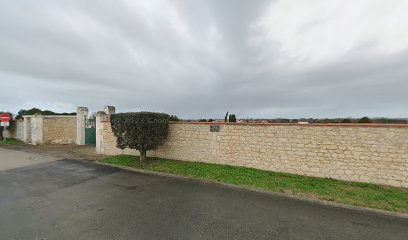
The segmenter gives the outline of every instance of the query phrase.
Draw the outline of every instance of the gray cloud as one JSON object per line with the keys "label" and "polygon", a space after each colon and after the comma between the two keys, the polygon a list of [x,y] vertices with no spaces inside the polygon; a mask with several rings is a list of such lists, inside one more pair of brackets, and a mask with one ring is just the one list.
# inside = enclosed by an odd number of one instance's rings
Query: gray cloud
{"label": "gray cloud", "polygon": [[[408,18],[401,12],[408,11],[408,5],[402,2],[391,5],[385,1],[378,1],[374,5],[360,0],[354,5],[331,6],[325,1],[316,1],[315,8],[324,10],[320,16],[316,16],[314,8],[299,3],[295,7],[288,5],[290,1],[153,1],[28,1],[4,1],[0,10],[0,77],[3,87],[3,98],[0,102],[0,110],[16,110],[34,106],[60,111],[73,111],[76,106],[88,106],[93,111],[97,111],[107,104],[115,105],[120,111],[147,110],[168,112],[186,118],[222,118],[227,110],[241,117],[317,117],[376,116],[407,117],[406,109],[408,82],[408,33],[403,27],[408,24]],[[361,8],[366,15],[353,15],[353,8]],[[389,6],[385,11],[381,8],[384,4]],[[367,21],[376,26],[367,25]]]}

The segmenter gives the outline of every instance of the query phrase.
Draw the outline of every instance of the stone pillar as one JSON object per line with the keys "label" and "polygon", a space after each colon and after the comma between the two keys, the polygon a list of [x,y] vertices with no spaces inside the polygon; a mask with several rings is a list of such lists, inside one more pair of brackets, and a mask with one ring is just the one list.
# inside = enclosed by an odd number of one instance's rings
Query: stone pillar
{"label": "stone pillar", "polygon": [[24,121],[23,124],[24,127],[23,140],[25,143],[29,143],[31,141],[30,137],[31,139],[30,133],[31,129],[30,124],[30,117],[26,116],[23,116]]}
{"label": "stone pillar", "polygon": [[115,114],[115,107],[113,106],[105,106],[104,108],[104,112],[109,115],[114,114]]}
{"label": "stone pillar", "polygon": [[79,145],[85,145],[85,123],[86,119],[88,116],[88,108],[86,107],[78,107],[77,110],[77,137],[76,144]]}
{"label": "stone pillar", "polygon": [[96,113],[96,153],[99,154],[104,154],[104,141],[103,137],[104,125],[106,122],[109,122],[109,115],[104,111],[100,111]]}
{"label": "stone pillar", "polygon": [[44,144],[44,138],[43,134],[44,126],[43,127],[44,118],[42,115],[38,114],[34,114],[31,118],[30,123],[30,130],[31,144],[36,145],[40,144]]}

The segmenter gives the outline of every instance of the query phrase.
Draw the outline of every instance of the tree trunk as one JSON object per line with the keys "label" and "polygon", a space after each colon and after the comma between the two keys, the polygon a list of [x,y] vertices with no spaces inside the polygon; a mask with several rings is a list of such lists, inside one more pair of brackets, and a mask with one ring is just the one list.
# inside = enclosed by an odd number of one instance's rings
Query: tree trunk
{"label": "tree trunk", "polygon": [[3,135],[3,133],[4,127],[0,127],[0,140],[4,140]]}
{"label": "tree trunk", "polygon": [[146,150],[139,150],[140,154],[140,161],[142,162],[146,162]]}

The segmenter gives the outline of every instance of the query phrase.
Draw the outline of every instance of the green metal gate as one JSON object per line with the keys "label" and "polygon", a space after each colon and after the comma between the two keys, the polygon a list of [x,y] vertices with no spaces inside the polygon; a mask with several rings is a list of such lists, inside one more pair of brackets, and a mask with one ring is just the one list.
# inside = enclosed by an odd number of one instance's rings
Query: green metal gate
{"label": "green metal gate", "polygon": [[93,118],[89,118],[91,119],[86,119],[85,130],[85,144],[94,145],[96,144],[96,136],[95,119]]}
{"label": "green metal gate", "polygon": [[85,131],[85,144],[94,145],[96,144],[96,129],[94,128],[86,128]]}

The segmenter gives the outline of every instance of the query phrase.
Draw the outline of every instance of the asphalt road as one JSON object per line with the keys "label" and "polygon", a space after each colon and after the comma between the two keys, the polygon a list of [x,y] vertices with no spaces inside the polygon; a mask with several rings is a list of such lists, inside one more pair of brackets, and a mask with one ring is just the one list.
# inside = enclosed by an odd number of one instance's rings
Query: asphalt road
{"label": "asphalt road", "polygon": [[[102,166],[88,162],[65,160],[48,161],[0,171],[0,239],[150,239],[246,239],[342,239],[367,239],[372,240],[379,239],[408,240],[408,219],[387,216],[368,212],[345,209],[253,192],[193,181],[135,173]],[[0,147],[0,165],[8,161],[12,161],[12,157],[4,158]]]}
{"label": "asphalt road", "polygon": [[26,152],[9,149],[1,148],[0,146],[0,171],[10,169],[26,166],[32,165],[40,163],[54,161],[58,159],[58,158],[50,156],[46,156],[33,153]]}

